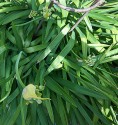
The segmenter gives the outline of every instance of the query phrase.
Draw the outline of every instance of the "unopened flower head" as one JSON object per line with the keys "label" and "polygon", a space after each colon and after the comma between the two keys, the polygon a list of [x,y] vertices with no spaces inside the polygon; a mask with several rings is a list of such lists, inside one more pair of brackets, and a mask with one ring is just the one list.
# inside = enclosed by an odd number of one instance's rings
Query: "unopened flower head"
{"label": "unopened flower head", "polygon": [[45,6],[43,9],[43,16],[46,20],[47,19],[50,17],[51,13],[51,10],[47,7],[49,6]]}
{"label": "unopened flower head", "polygon": [[33,18],[37,16],[38,15],[37,11],[31,10],[31,11],[28,17],[31,18]]}

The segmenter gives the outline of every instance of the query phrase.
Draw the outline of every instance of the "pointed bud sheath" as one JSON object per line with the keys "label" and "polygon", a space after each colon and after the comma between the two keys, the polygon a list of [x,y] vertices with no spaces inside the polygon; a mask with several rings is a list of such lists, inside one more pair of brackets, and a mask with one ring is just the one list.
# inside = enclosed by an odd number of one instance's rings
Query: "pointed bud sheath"
{"label": "pointed bud sheath", "polygon": [[33,84],[30,84],[26,86],[23,90],[22,95],[25,100],[38,99],[38,97],[35,92],[36,88]]}
{"label": "pointed bud sheath", "polygon": [[35,101],[39,104],[43,103],[42,102],[42,100],[49,100],[49,98],[41,98],[41,94],[42,95],[36,87],[37,86],[32,85],[34,84],[30,84],[28,85],[23,89],[22,94],[23,98],[29,103],[33,103],[31,102]]}

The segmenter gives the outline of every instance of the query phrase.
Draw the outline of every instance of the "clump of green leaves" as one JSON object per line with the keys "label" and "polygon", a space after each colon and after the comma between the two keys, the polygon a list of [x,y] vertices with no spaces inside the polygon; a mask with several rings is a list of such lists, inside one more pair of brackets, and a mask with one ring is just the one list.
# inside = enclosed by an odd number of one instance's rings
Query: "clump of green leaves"
{"label": "clump of green leaves", "polygon": [[[56,125],[110,125],[117,125],[118,121],[117,117],[118,111],[118,68],[118,13],[117,15],[118,8],[118,4],[117,0],[111,1],[107,0],[105,5],[91,11],[72,32],[69,32],[71,28],[82,15],[66,11],[61,9],[55,5],[53,5],[49,8],[50,3],[48,0],[44,1],[36,0],[24,0],[20,1],[16,0],[1,0],[0,5],[0,121],[2,125]],[[61,4],[75,8],[87,7],[91,1],[82,0],[80,1],[62,0],[64,1],[58,0]],[[34,83],[30,87],[28,98],[24,98],[23,91],[30,83]],[[27,100],[30,104],[33,100],[33,104],[25,105]],[[48,98],[46,101],[40,101],[44,98]],[[36,102],[41,103],[39,106]],[[48,16],[44,17],[48,12]]]}

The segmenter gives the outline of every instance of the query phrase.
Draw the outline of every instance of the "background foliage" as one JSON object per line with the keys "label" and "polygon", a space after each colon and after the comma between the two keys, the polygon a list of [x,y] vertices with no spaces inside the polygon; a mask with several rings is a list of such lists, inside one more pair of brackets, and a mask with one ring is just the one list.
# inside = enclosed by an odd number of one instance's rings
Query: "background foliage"
{"label": "background foliage", "polygon": [[[76,28],[72,32],[68,32],[71,28],[82,15],[80,14],[69,12],[61,9],[54,5],[49,10],[47,7],[50,1],[48,0],[44,1],[36,0],[0,0],[0,124],[3,125],[66,125],[118,125],[117,112],[118,114],[118,40],[118,4],[117,0],[107,0],[104,6],[92,10]],[[24,86],[30,84],[46,86],[43,92],[42,91],[43,96],[52,99],[50,100],[43,101],[43,103],[39,105],[35,102],[27,106],[22,98],[22,91]],[[88,7],[93,0],[80,0],[60,0],[58,1],[64,5],[77,8]]]}

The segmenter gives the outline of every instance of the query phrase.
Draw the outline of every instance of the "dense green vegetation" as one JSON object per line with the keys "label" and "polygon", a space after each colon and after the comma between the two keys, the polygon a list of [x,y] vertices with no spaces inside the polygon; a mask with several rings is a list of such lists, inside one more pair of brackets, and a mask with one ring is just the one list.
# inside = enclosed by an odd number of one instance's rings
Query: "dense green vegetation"
{"label": "dense green vegetation", "polygon": [[[69,12],[60,8],[54,4],[50,5],[50,0],[42,1],[44,0],[0,0],[0,124],[3,125],[118,125],[118,72],[118,0],[106,0],[104,5],[90,11],[75,29],[69,32],[73,26],[82,15],[82,13]],[[42,98],[50,98],[50,100],[45,100],[40,104],[36,103],[35,99],[29,100],[34,103],[26,105],[26,101],[22,96],[22,92],[24,87],[32,83],[42,90],[39,94],[42,93]],[[66,6],[77,8],[85,8],[91,5],[92,0],[59,0],[60,3]],[[48,8],[49,4],[51,8]]]}

